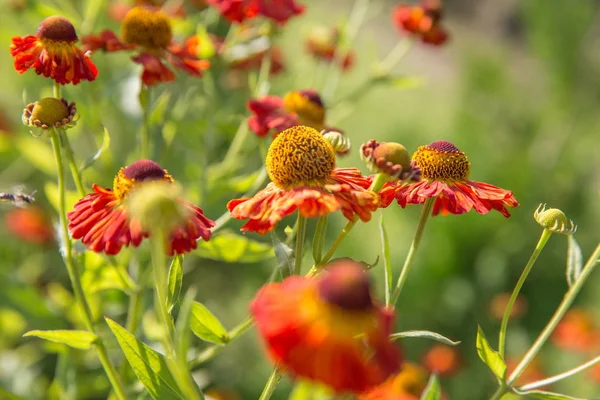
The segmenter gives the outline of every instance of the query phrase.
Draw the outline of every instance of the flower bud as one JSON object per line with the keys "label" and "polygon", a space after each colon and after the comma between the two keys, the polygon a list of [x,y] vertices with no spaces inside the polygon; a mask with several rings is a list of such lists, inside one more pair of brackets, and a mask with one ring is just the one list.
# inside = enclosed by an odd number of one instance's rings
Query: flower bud
{"label": "flower bud", "polygon": [[68,128],[73,127],[76,123],[74,119],[77,111],[76,106],[74,102],[68,103],[66,99],[49,98],[45,98],[27,105],[23,112],[22,119],[24,124],[32,128],[36,128],[40,130],[38,137],[43,134],[48,130],[52,128]]}
{"label": "flower bud", "polygon": [[343,135],[341,132],[333,130],[325,130],[321,132],[323,136],[332,146],[334,150],[338,156],[342,156],[348,154],[350,150],[351,146],[351,142],[349,138]]}
{"label": "flower bud", "polygon": [[370,293],[370,281],[367,273],[365,272],[360,263],[352,260],[345,259],[328,264],[324,267],[328,270],[322,276],[318,285],[321,298],[329,303],[351,311],[364,311],[370,309],[373,305]]}
{"label": "flower bud", "polygon": [[538,224],[554,233],[559,233],[568,235],[576,233],[577,227],[571,220],[570,221],[561,210],[554,208],[545,209],[546,204],[540,204],[534,213],[534,217]]}
{"label": "flower bud", "polygon": [[165,181],[149,181],[144,182],[133,189],[127,198],[128,206],[132,219],[139,221],[143,230],[148,231],[154,231],[158,230],[166,233],[172,231],[172,229],[185,223],[189,213],[182,202],[177,197],[180,192],[180,187],[173,183]]}
{"label": "flower bud", "polygon": [[360,154],[362,159],[367,165],[370,170],[375,173],[381,172],[386,174],[395,179],[411,179],[413,170],[411,163],[411,159],[410,155],[404,146],[398,143],[390,142],[378,142],[374,140],[370,140],[361,146]]}

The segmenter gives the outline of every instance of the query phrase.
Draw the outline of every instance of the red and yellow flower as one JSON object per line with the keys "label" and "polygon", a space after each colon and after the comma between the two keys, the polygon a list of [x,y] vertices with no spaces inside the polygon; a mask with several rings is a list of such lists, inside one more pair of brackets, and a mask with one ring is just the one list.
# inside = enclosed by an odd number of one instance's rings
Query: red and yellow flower
{"label": "red and yellow flower", "polygon": [[78,38],[74,27],[69,20],[60,16],[51,16],[42,21],[35,36],[29,35],[22,37],[13,37],[10,48],[11,54],[14,59],[14,67],[21,75],[31,68],[35,69],[36,73],[52,79],[58,83],[63,85],[71,83],[75,85],[82,81],[94,81],[98,74],[97,69],[89,57],[89,53],[83,51],[77,46]]}
{"label": "red and yellow flower", "polygon": [[306,126],[296,126],[283,131],[270,145],[266,160],[266,168],[271,181],[266,188],[258,192],[254,197],[231,200],[227,206],[233,218],[249,221],[242,227],[242,231],[251,231],[264,234],[272,230],[281,219],[297,210],[303,217],[316,217],[340,210],[347,219],[352,220],[357,216],[364,221],[370,220],[371,214],[379,205],[379,198],[377,194],[368,190],[370,183],[356,168],[335,168],[336,159],[332,146],[318,131]]}
{"label": "red and yellow flower", "polygon": [[387,380],[382,384],[358,397],[359,400],[419,400],[423,391],[426,387],[428,379],[427,371],[417,364],[410,362],[405,362],[402,366],[401,371]]}
{"label": "red and yellow flower", "polygon": [[400,369],[401,359],[399,351],[389,340],[392,312],[384,309],[372,302],[368,277],[358,262],[344,260],[329,265],[326,271],[314,279],[296,276],[287,278],[281,283],[271,283],[261,289],[251,304],[251,311],[261,336],[273,361],[290,374],[325,384],[337,392],[364,392],[382,383]]}
{"label": "red and yellow flower", "polygon": [[41,208],[33,206],[34,207],[16,208],[9,211],[4,215],[4,223],[7,232],[22,240],[35,244],[42,245],[54,241],[54,235],[51,223],[46,213]]}
{"label": "red and yellow flower", "polygon": [[400,4],[394,9],[393,16],[393,21],[400,30],[406,33],[419,37],[425,43],[433,45],[440,45],[444,43],[448,40],[449,35],[445,28],[441,25],[442,15],[442,10],[438,0],[424,0],[422,4],[417,6],[412,6],[405,4]]}
{"label": "red and yellow flower", "polygon": [[240,22],[260,16],[271,19],[283,25],[291,17],[301,14],[304,10],[304,6],[298,3],[294,0],[207,0],[208,4],[216,7],[223,16],[228,20],[232,22]]}
{"label": "red and yellow flower", "polygon": [[438,141],[429,145],[419,147],[412,157],[412,163],[421,170],[421,180],[416,183],[390,182],[383,187],[380,193],[384,207],[389,205],[394,197],[403,208],[408,204],[422,204],[429,198],[436,198],[433,207],[433,215],[463,214],[473,209],[481,214],[486,214],[493,209],[498,211],[506,217],[511,216],[506,207],[512,208],[519,205],[512,192],[486,183],[469,180],[470,164],[465,154],[448,141]]}
{"label": "red and yellow flower", "polygon": [[175,80],[175,74],[162,62],[165,60],[175,67],[193,76],[202,77],[202,71],[207,69],[210,65],[209,61],[197,58],[200,43],[200,39],[196,36],[189,37],[182,45],[172,42],[173,34],[169,17],[163,12],[155,8],[138,6],[131,9],[126,15],[121,26],[122,41],[112,31],[104,30],[98,35],[90,35],[83,39],[85,46],[91,50],[100,49],[107,52],[126,50],[139,49],[138,54],[131,58],[135,63],[143,65],[142,80],[145,85],[152,86],[162,82],[169,82]]}
{"label": "red and yellow flower", "polygon": [[336,56],[336,52],[340,44],[340,30],[336,27],[329,29],[324,28],[315,30],[308,38],[305,44],[307,51],[317,59],[330,63],[334,61],[337,62],[344,71],[348,71],[353,66],[355,56],[353,51],[349,50],[342,52]]}
{"label": "red and yellow flower", "polygon": [[[149,160],[140,160],[120,170],[114,180],[113,189],[102,188],[95,184],[93,186],[94,193],[87,195],[76,203],[72,212],[68,213],[69,229],[74,239],[80,239],[91,250],[112,255],[117,254],[123,246],[139,246],[143,238],[148,237],[148,233],[143,229],[140,221],[130,217],[129,206],[126,201],[129,194],[136,189],[148,182],[161,181],[171,183],[175,180],[158,164]],[[188,216],[184,222],[172,228],[168,238],[169,244],[167,250],[170,255],[189,252],[196,248],[198,239],[210,240],[211,230],[215,223],[204,216],[203,211],[197,206],[181,199],[177,199],[188,212]]]}
{"label": "red and yellow flower", "polygon": [[248,120],[248,124],[250,128],[257,136],[262,137],[266,136],[272,132],[275,136],[284,130],[297,125],[305,125],[320,131],[325,127],[325,122],[326,110],[319,94],[313,90],[289,91],[284,97],[274,96],[266,96],[259,99],[252,99],[248,101],[247,107],[253,114]]}

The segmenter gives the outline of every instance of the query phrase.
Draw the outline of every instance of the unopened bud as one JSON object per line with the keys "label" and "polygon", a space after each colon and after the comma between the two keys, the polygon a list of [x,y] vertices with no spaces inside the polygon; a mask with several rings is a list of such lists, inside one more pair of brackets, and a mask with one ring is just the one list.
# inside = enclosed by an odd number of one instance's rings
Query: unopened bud
{"label": "unopened bud", "polygon": [[559,233],[568,235],[576,233],[577,227],[571,220],[570,221],[561,210],[554,208],[545,209],[546,204],[540,204],[534,213],[534,217],[538,224],[554,233]]}
{"label": "unopened bud", "polygon": [[362,159],[367,165],[370,170],[375,173],[381,172],[386,174],[395,179],[411,179],[412,175],[411,159],[410,155],[404,146],[398,143],[390,142],[378,142],[374,140],[370,140],[361,146],[360,154]]}
{"label": "unopened bud", "polygon": [[325,130],[321,132],[323,136],[332,146],[334,150],[338,156],[342,156],[348,154],[350,150],[351,146],[351,142],[349,138],[343,135],[341,132],[332,130]]}

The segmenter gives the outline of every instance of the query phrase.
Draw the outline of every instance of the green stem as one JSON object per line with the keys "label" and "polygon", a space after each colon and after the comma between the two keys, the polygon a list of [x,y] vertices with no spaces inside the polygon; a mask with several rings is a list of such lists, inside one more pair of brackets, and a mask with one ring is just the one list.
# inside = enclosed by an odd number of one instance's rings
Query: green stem
{"label": "green stem", "polygon": [[159,317],[163,327],[163,342],[165,346],[165,351],[170,357],[174,356],[173,338],[174,332],[174,326],[173,321],[167,307],[167,291],[168,287],[166,266],[165,243],[166,237],[162,231],[159,229],[151,232],[151,253],[153,269],[153,274],[156,290],[155,307],[156,313]]}
{"label": "green stem", "polygon": [[140,134],[140,159],[148,159],[150,156],[150,114],[152,102],[151,99],[151,92],[150,87],[148,87],[142,83],[141,91],[140,96],[140,103],[143,109],[143,115],[142,128]]}
{"label": "green stem", "polygon": [[322,254],[326,236],[328,217],[327,215],[323,215],[318,218],[313,239],[313,259],[316,265],[320,262],[322,258]]}
{"label": "green stem", "polygon": [[519,387],[519,391],[527,391],[537,389],[559,381],[574,375],[587,369],[595,365],[600,363],[600,356],[599,356],[587,362],[560,374],[555,375],[542,380],[530,383],[523,386]]}
{"label": "green stem", "polygon": [[66,159],[70,169],[72,177],[79,195],[82,199],[87,194],[83,185],[81,175],[75,161],[73,152],[67,133],[64,129],[60,129],[58,134],[63,133],[60,135],[62,146],[64,151],[64,155]]}
{"label": "green stem", "polygon": [[432,207],[435,201],[435,196],[426,200],[422,210],[415,235],[401,271],[400,277],[397,282],[396,287],[392,295],[390,305],[394,307],[399,298],[402,289],[406,281],[410,267],[411,266],[420,243],[423,232],[427,221],[431,213]]}
{"label": "green stem", "polygon": [[499,354],[504,359],[505,351],[506,335],[509,319],[514,305],[522,287],[539,255],[542,251],[548,240],[551,237],[552,233],[549,229],[545,228],[542,233],[540,238],[516,285],[512,293],[504,313],[499,334]]}
{"label": "green stem", "polygon": [[58,82],[54,82],[53,89],[53,96],[58,99],[61,99],[61,86]]}
{"label": "green stem", "polygon": [[522,374],[525,369],[531,362],[540,350],[552,333],[572,304],[583,285],[597,264],[600,256],[600,243],[594,251],[592,255],[585,264],[579,277],[573,284],[565,295],[562,301],[549,322],[520,362],[507,380],[507,384],[510,385]]}
{"label": "green stem", "polygon": [[266,400],[270,399],[282,377],[278,370],[278,366],[275,366],[265,385],[260,397],[259,396],[259,400]]}
{"label": "green stem", "polygon": [[390,254],[389,239],[385,228],[384,221],[384,214],[382,209],[380,213],[380,234],[384,266],[385,298],[385,302],[386,306],[390,305],[391,298],[391,294],[393,289],[393,273]]}
{"label": "green stem", "polygon": [[378,72],[383,75],[389,74],[391,71],[400,61],[407,53],[411,47],[413,40],[409,39],[404,39],[406,40],[399,41],[389,54],[386,57],[378,66],[379,71]]}
{"label": "green stem", "polygon": [[[68,230],[68,225],[66,215],[66,202],[63,161],[60,149],[60,143],[58,134],[55,129],[51,134],[51,141],[57,169],[59,197],[59,214],[61,229],[61,234],[64,247],[64,253],[63,257],[66,265],[68,274],[74,291],[75,299],[81,310],[86,329],[92,333],[96,333],[92,313],[85,295],[81,282],[81,278],[72,253],[72,245]],[[116,395],[119,400],[126,400],[125,391],[119,378],[109,358],[103,342],[99,336],[95,344],[95,346],[98,356]]]}
{"label": "green stem", "polygon": [[303,249],[306,231],[306,218],[302,216],[300,212],[298,212],[297,226],[296,235],[296,243],[294,255],[295,256],[294,263],[294,275],[300,275],[302,267]]}
{"label": "green stem", "polygon": [[499,387],[498,388],[495,392],[490,399],[491,400],[500,400],[507,392],[508,394],[508,390],[506,386],[503,385]]}
{"label": "green stem", "polygon": [[[190,362],[190,368],[195,368],[204,363],[212,358],[226,347],[223,345],[217,344],[209,347],[202,351],[195,359]],[[249,317],[228,332],[229,339],[229,343],[239,337],[253,326],[254,322],[252,318]]]}

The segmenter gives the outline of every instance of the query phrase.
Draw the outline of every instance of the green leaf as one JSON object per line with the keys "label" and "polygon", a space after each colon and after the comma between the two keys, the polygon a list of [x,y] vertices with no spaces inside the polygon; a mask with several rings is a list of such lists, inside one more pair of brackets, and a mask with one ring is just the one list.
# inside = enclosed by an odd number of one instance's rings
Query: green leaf
{"label": "green leaf", "polygon": [[489,344],[480,326],[478,324],[478,328],[476,341],[477,353],[481,359],[500,380],[504,381],[507,369],[507,367],[504,361],[498,352],[494,351]]}
{"label": "green leaf", "polygon": [[15,144],[21,156],[25,158],[29,163],[42,172],[51,176],[56,176],[56,167],[53,153],[51,149],[47,144],[46,141],[39,138],[35,138],[28,135],[22,135],[16,142]]}
{"label": "green leaf", "polygon": [[568,235],[568,248],[567,261],[566,278],[570,288],[575,282],[576,282],[580,275],[583,267],[583,258],[582,251],[580,247],[575,239],[573,235]]}
{"label": "green leaf", "polygon": [[194,302],[192,306],[190,325],[190,327],[194,334],[204,341],[220,344],[224,344],[229,341],[229,337],[228,333],[218,319],[202,304],[198,302]]}
{"label": "green leaf", "polygon": [[459,345],[462,341],[454,341],[438,333],[430,331],[422,330],[414,330],[408,331],[395,333],[390,335],[390,338],[393,340],[401,338],[422,338],[434,340],[451,346],[455,346]]}
{"label": "green leaf", "polygon": [[8,392],[1,387],[0,388],[0,397],[1,399],[10,400],[24,400],[24,399],[13,394],[9,392]]}
{"label": "green leaf", "polygon": [[93,165],[100,157],[104,151],[108,150],[110,146],[110,136],[108,131],[106,127],[104,127],[103,140],[100,148],[96,152],[96,153],[86,160],[79,169],[80,173],[81,172]]}
{"label": "green leaf", "polygon": [[289,400],[330,400],[333,396],[333,392],[327,386],[305,380],[299,380],[295,385],[293,390],[288,399]]}
{"label": "green leaf", "polygon": [[515,390],[516,393],[523,395],[527,397],[532,398],[547,400],[586,400],[586,399],[569,396],[563,394],[544,391],[533,390],[531,391],[521,391]]}
{"label": "green leaf", "polygon": [[184,399],[184,397],[178,389],[175,381],[168,368],[166,361],[163,356],[135,338],[132,334],[115,322],[110,319],[105,317],[106,321],[117,340],[128,362],[139,379],[152,397],[157,400]]}
{"label": "green leaf", "polygon": [[200,40],[199,44],[199,48],[197,56],[202,59],[209,59],[213,57],[216,53],[216,49],[213,43],[213,41],[210,37],[204,25],[199,24],[196,33]]}
{"label": "green leaf", "polygon": [[182,285],[182,281],[183,271],[182,267],[183,259],[183,255],[177,255],[173,260],[170,267],[169,271],[168,280],[167,307],[171,311],[175,303],[177,303],[180,293]]}
{"label": "green leaf", "polygon": [[437,376],[433,373],[430,378],[427,386],[423,392],[420,399],[423,400],[441,400],[442,398],[441,388]]}
{"label": "green leaf", "polygon": [[51,330],[47,331],[37,330],[33,330],[24,334],[23,337],[28,337],[32,336],[41,338],[53,342],[65,344],[71,347],[79,349],[89,349],[97,339],[97,336],[93,333],[85,331],[65,330]]}
{"label": "green leaf", "polygon": [[273,230],[271,235],[273,243],[273,248],[278,261],[278,265],[284,276],[287,276],[293,274],[294,268],[294,261],[293,250],[279,239]]}
{"label": "green leaf", "polygon": [[208,241],[201,241],[196,253],[205,258],[231,263],[255,263],[274,257],[273,249],[268,244],[256,241],[234,233],[230,231],[225,231]]}

